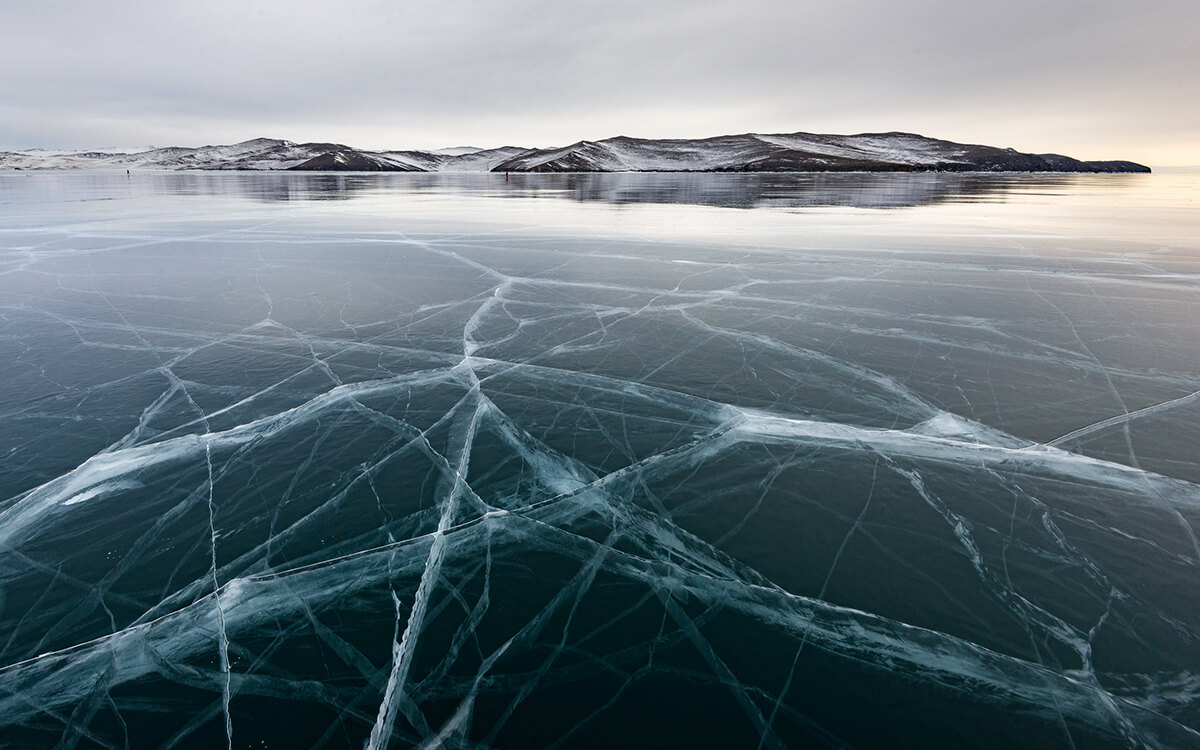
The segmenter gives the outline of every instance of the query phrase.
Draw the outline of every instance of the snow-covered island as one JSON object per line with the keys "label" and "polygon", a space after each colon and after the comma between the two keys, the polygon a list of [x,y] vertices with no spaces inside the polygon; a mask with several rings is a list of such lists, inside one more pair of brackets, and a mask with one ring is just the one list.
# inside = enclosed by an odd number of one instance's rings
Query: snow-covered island
{"label": "snow-covered island", "polygon": [[1083,161],[1062,155],[1021,153],[1012,149],[959,143],[900,132],[843,135],[799,134],[742,134],[699,139],[642,139],[620,136],[597,141],[580,141],[564,147],[544,149],[509,146],[491,149],[457,147],[433,151],[399,150],[370,151],[333,143],[301,143],[263,138],[222,146],[154,148],[130,153],[46,151],[0,152],[0,169],[308,170],[312,171],[515,172],[896,172],[907,171],[990,172],[1150,172],[1149,167],[1128,161]]}

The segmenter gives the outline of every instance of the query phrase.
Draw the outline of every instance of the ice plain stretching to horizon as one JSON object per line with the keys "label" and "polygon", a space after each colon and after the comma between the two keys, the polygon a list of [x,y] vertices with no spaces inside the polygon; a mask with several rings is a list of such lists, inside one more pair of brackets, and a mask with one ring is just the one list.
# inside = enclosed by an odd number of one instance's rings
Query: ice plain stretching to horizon
{"label": "ice plain stretching to horizon", "polygon": [[1189,174],[514,175],[513,174],[0,173],[0,745],[11,747],[581,748],[586,747],[1200,747],[1200,324],[1200,176]]}

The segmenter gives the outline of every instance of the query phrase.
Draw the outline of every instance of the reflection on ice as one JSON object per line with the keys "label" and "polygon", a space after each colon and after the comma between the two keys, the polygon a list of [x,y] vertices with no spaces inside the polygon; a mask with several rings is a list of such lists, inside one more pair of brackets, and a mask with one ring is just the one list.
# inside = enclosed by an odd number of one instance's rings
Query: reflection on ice
{"label": "reflection on ice", "polygon": [[[55,199],[56,221],[9,183],[17,209],[0,222],[0,409],[0,483],[0,732],[10,746],[205,747],[270,743],[301,747],[888,746],[899,736],[918,746],[1200,747],[1200,622],[1197,445],[1200,346],[1194,326],[1196,248],[1145,247],[1137,236],[1063,248],[1063,236],[1014,238],[1041,209],[1009,217],[1005,232],[957,234],[948,242],[896,231],[905,253],[859,245],[852,215],[787,217],[798,237],[816,227],[838,247],[676,242],[672,235],[577,234],[463,219],[448,232],[442,216],[494,198],[436,187],[428,215],[402,201],[291,209],[223,195],[165,193],[120,211]],[[44,177],[72,196],[121,190],[120,178]],[[561,191],[552,180],[522,190],[623,196],[632,188],[617,176]],[[236,195],[269,191],[278,176],[218,176]],[[695,190],[722,192],[691,175]]]}
{"label": "reflection on ice", "polygon": [[[303,173],[269,172],[250,175],[227,172],[147,172],[129,180],[135,190],[187,196],[223,196],[232,194],[259,201],[343,201],[387,195],[423,196],[466,195],[513,198],[564,198],[576,201],[621,204],[684,204],[737,208],[849,207],[883,209],[950,203],[1003,202],[1012,197],[1063,194],[1101,184],[1105,190],[1125,190],[1145,185],[1151,178],[1135,174],[1089,175],[1062,173],[558,173],[471,174],[449,173]],[[108,176],[71,173],[36,175],[43,185],[53,185],[55,180],[69,182],[73,189],[89,183],[101,191],[111,187]]]}

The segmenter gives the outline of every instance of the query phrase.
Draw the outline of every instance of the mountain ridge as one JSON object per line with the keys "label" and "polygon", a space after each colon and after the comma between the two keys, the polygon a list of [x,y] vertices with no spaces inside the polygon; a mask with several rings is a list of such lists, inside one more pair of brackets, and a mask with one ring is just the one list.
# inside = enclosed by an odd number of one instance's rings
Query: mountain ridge
{"label": "mountain ridge", "polygon": [[488,149],[462,147],[434,150],[367,150],[330,142],[297,143],[281,139],[257,138],[233,144],[190,148],[174,146],[130,153],[38,151],[0,152],[0,169],[115,169],[299,171],[518,172],[900,172],[929,171],[956,172],[1151,172],[1149,167],[1125,160],[1086,161],[1059,154],[1023,153],[1010,148],[961,143],[897,131],[861,133],[849,135],[798,133],[721,135],[697,139],[645,139],[622,135],[549,148],[510,146]]}

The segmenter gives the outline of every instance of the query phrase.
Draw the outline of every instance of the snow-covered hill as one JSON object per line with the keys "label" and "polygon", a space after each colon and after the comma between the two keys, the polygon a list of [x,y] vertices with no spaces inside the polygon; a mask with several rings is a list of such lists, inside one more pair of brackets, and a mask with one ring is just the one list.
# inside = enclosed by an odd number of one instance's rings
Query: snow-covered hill
{"label": "snow-covered hill", "polygon": [[563,148],[530,151],[495,167],[497,171],[578,172],[649,171],[826,172],[859,171],[1017,171],[1050,172],[1150,171],[1144,166],[1126,162],[1086,162],[1055,154],[1034,155],[990,146],[962,144],[905,133],[890,133],[850,135],[786,134],[749,134],[694,140],[649,140],[619,137],[598,141],[583,141]]}
{"label": "snow-covered hill", "polygon": [[547,149],[454,147],[435,151],[367,151],[336,143],[303,143],[261,138],[230,145],[158,148],[126,153],[103,150],[80,152],[34,150],[0,154],[0,169],[113,169],[510,172],[731,171],[735,172],[960,171],[1105,172],[1148,172],[1149,168],[1130,162],[1086,162],[1055,154],[1030,154],[990,146],[962,144],[906,133],[892,132],[854,135],[784,134],[747,134],[688,140],[648,140],[621,136],[598,141],[581,141],[565,147]]}

